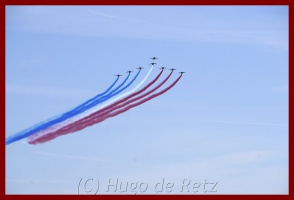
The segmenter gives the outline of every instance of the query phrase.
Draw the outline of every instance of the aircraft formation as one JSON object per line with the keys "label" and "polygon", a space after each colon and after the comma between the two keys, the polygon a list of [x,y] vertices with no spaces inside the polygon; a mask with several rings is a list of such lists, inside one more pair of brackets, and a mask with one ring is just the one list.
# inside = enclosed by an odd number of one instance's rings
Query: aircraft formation
{"label": "aircraft formation", "polygon": [[[158,63],[153,62],[152,61],[149,65],[153,66],[157,64]],[[157,60],[159,58],[155,57],[152,57],[149,59],[153,60]],[[163,70],[167,68],[165,67],[160,67],[159,69]],[[182,72],[178,72],[182,75],[187,72],[180,71]],[[137,67],[139,68],[135,68],[141,70],[145,68],[142,67]],[[172,69],[168,69],[172,71],[177,70],[174,68],[170,68]],[[127,71],[126,73],[130,74],[131,73],[134,71]],[[116,76],[119,77],[123,75],[118,74],[114,76]]]}
{"label": "aircraft formation", "polygon": [[[161,70],[153,80],[148,83],[144,84],[148,78],[157,63],[153,62],[159,58],[155,57],[151,57],[152,62],[148,65],[151,65],[150,69],[136,86],[130,90],[123,92],[129,87],[134,84],[134,82],[140,74],[143,67],[137,67],[138,70],[134,76],[131,76],[132,71],[126,71],[127,75],[122,82],[116,85],[122,75],[123,74],[116,74],[117,77],[111,85],[104,91],[88,99],[84,102],[69,110],[46,120],[44,120],[28,128],[11,135],[6,138],[6,145],[10,144],[23,139],[27,139],[28,144],[41,144],[52,140],[58,137],[76,132],[98,123],[100,123],[109,118],[114,117],[149,101],[163,94],[175,86],[185,72],[181,71],[179,76],[173,80],[173,82],[166,85],[165,83],[171,78],[173,73],[177,69],[173,68],[169,68],[170,72],[162,79],[160,79],[160,83],[157,81],[163,73],[166,67],[160,67]],[[153,85],[157,85],[154,88]]]}

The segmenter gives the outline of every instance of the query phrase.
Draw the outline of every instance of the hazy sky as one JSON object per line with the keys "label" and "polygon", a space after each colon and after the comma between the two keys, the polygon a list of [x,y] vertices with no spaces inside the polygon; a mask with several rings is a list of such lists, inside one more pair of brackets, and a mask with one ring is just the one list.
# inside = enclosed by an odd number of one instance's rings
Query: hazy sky
{"label": "hazy sky", "polygon": [[[149,67],[150,57],[158,56],[158,64],[147,81],[152,80],[159,72],[158,67],[176,68],[187,72],[174,88],[163,95],[127,112],[78,132],[60,137],[50,142],[39,145],[28,145],[25,140],[14,143],[6,147],[6,194],[64,194],[121,193],[118,187],[115,193],[116,180],[124,186],[128,183],[127,193],[161,193],[216,194],[234,194],[247,193],[254,194],[273,193],[284,194],[288,192],[288,6],[90,6],[6,6],[6,137],[39,122],[62,113],[103,91],[115,80],[114,74],[123,73],[141,66],[145,68],[138,78],[137,83],[146,75]],[[175,72],[168,84],[179,76]],[[99,180],[99,191],[97,186]]]}

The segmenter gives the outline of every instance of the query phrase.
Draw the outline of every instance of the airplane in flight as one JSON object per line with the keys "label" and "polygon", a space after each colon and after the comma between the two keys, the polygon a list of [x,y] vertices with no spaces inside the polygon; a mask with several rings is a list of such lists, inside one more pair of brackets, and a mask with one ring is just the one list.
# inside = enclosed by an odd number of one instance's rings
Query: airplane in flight
{"label": "airplane in flight", "polygon": [[123,75],[118,74],[114,76],[116,76],[119,77]]}
{"label": "airplane in flight", "polygon": [[140,70],[145,68],[142,67],[138,67],[140,68],[136,68]]}
{"label": "airplane in flight", "polygon": [[172,68],[168,70],[170,70],[173,71],[177,69]]}
{"label": "airplane in flight", "polygon": [[132,71],[128,71],[125,73],[130,73],[128,74],[132,73]]}
{"label": "airplane in flight", "polygon": [[155,60],[159,58],[153,57],[149,59]]}
{"label": "airplane in flight", "polygon": [[181,75],[184,73],[187,73],[185,72],[181,71],[183,72],[178,72],[182,74]]}
{"label": "airplane in flight", "polygon": [[157,63],[152,62],[154,63],[150,63],[151,66],[152,64],[152,66],[156,64]]}
{"label": "airplane in flight", "polygon": [[163,70],[167,68],[165,67],[160,67],[162,68],[158,68]]}

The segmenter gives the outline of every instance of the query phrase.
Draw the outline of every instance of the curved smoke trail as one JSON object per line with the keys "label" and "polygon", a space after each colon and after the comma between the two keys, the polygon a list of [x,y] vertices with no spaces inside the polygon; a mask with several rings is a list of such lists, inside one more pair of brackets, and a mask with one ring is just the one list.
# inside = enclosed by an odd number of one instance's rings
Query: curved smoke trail
{"label": "curved smoke trail", "polygon": [[[145,91],[146,90],[157,81],[162,74],[163,72],[163,70],[161,70],[161,72],[149,83],[144,87],[138,91],[133,93],[122,99],[114,103],[109,105],[110,106],[105,107],[102,109],[95,112],[95,115],[97,115],[97,113],[101,113],[106,111],[117,105],[122,103],[135,96]],[[28,138],[28,141],[32,141],[42,137],[45,135],[50,134],[55,131],[56,131],[56,129],[52,130],[52,128],[48,128],[50,129],[46,130],[45,129],[46,133],[42,132],[42,131],[37,133],[33,135]],[[81,120],[85,120],[85,118],[87,119],[88,117],[93,115],[92,113]],[[171,74],[170,74],[166,80],[164,82],[169,78]],[[72,122],[71,126],[73,124]]]}
{"label": "curved smoke trail", "polygon": [[[110,101],[104,104],[97,108],[98,107],[93,107],[93,108],[86,111],[82,113],[81,114],[69,119],[63,123],[59,124],[57,124],[54,126],[50,127],[50,129],[46,129],[36,133],[36,137],[33,138],[39,137],[38,138],[48,134],[49,133],[54,132],[60,129],[84,118],[111,104],[115,101],[124,97],[132,93],[138,89],[147,79],[151,73],[153,69],[153,65],[142,81],[131,90],[127,92],[122,94]],[[138,71],[138,72],[139,73],[141,70]]]}
{"label": "curved smoke trail", "polygon": [[82,113],[85,115],[83,115],[78,119],[81,119],[97,111],[110,105],[116,101],[123,98],[123,97],[128,96],[128,95],[133,93],[140,87],[142,86],[147,79],[151,73],[153,69],[153,65],[147,74],[141,82],[137,85],[136,86],[136,87],[129,91],[120,95],[106,103],[97,108],[96,107],[91,110],[90,110],[86,113]]}
{"label": "curved smoke trail", "polygon": [[[135,96],[131,95],[130,95],[121,100],[114,103],[86,117],[80,120],[79,123],[83,123],[88,121],[92,121],[92,119],[99,117],[103,117],[103,115],[107,115],[112,112],[116,110],[124,107],[128,105],[129,104],[133,103],[138,100],[143,98],[152,93],[162,86],[170,77],[172,75],[173,71],[172,71],[163,81],[151,90],[134,98],[131,98]],[[70,125],[73,127],[77,126],[77,122]],[[141,93],[143,92],[142,90]]]}
{"label": "curved smoke trail", "polygon": [[[66,113],[62,114],[65,115],[68,113],[71,113],[76,111],[92,102],[97,100],[100,97],[108,93],[116,83],[118,81],[119,77],[117,77],[114,83],[106,90],[102,93],[99,94],[90,99],[78,106],[71,110]],[[115,90],[119,89],[122,85],[121,83],[121,85],[114,89]]]}
{"label": "curved smoke trail", "polygon": [[[103,92],[90,99],[78,106],[63,114],[56,116],[53,117],[32,126],[17,133],[13,135],[14,138],[17,135],[21,135],[26,133],[27,132],[31,131],[35,128],[40,126],[48,122],[58,118],[62,116],[68,114],[66,113],[70,113],[75,110],[79,109],[90,102],[93,101],[99,97],[105,94],[115,85],[119,78],[119,76],[112,84],[112,85]],[[12,136],[10,136],[6,139],[6,144],[9,144],[13,142],[14,141],[8,142],[13,139]]]}
{"label": "curved smoke trail", "polygon": [[130,105],[126,106],[123,108],[111,113],[109,113],[105,115],[100,115],[100,117],[91,117],[92,120],[89,120],[85,122],[82,120],[77,124],[73,126],[68,126],[64,127],[61,129],[57,130],[54,134],[50,134],[44,135],[44,136],[33,141],[29,141],[30,144],[35,144],[44,143],[49,141],[57,137],[71,132],[80,130],[84,128],[106,120],[108,118],[113,117],[127,111],[128,110],[135,107],[140,105],[164,93],[171,89],[180,79],[182,76],[181,74],[172,84],[163,90],[137,102],[138,103],[131,103]]}
{"label": "curved smoke trail", "polygon": [[[54,125],[62,122],[76,115],[81,113],[90,108],[114,96],[114,94],[118,94],[131,85],[137,77],[139,75],[140,71],[139,71],[130,83],[126,86],[118,91],[117,90],[123,86],[128,79],[130,75],[130,73],[121,84],[107,95],[105,96],[100,95],[99,98],[93,101],[88,101],[87,104],[84,103],[85,106],[77,106],[80,108],[73,110],[75,111],[70,111],[64,114],[59,117],[52,120],[47,121],[36,127],[30,128],[20,132],[8,137],[6,140],[6,145],[10,144],[16,141],[20,140],[50,127]],[[107,92],[110,91],[108,87]],[[114,83],[110,86],[113,87]],[[116,83],[118,79],[118,77],[115,82]],[[106,94],[105,92],[102,93]]]}

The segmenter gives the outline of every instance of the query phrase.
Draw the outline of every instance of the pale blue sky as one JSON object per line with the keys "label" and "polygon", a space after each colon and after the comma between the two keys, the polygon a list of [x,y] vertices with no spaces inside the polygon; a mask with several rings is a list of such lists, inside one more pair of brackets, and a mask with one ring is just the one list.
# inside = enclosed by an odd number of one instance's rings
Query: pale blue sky
{"label": "pale blue sky", "polygon": [[[251,6],[247,7],[223,6],[33,6],[6,6],[6,137],[41,121],[62,113],[103,91],[115,80],[114,74],[121,73],[141,66],[146,68],[135,83],[139,82],[147,72],[150,57],[158,56],[157,67],[173,67],[187,72],[175,87],[163,95],[127,112],[81,131],[62,137],[41,145],[30,145],[23,141],[16,142],[6,147],[6,194],[53,194],[78,193],[78,184],[81,179],[99,179],[101,187],[97,194],[106,193],[109,179],[127,182],[144,182],[149,185],[146,193],[156,193],[154,185],[163,179],[175,183],[171,193],[180,193],[184,178],[195,182],[218,182],[216,188],[218,194],[233,194],[248,193],[252,194],[271,193],[288,194],[288,6]],[[156,76],[159,70],[155,69],[147,81]],[[96,189],[93,182],[86,187]],[[198,194],[204,194],[203,189],[199,189]],[[178,76],[174,74],[169,83]]]}

